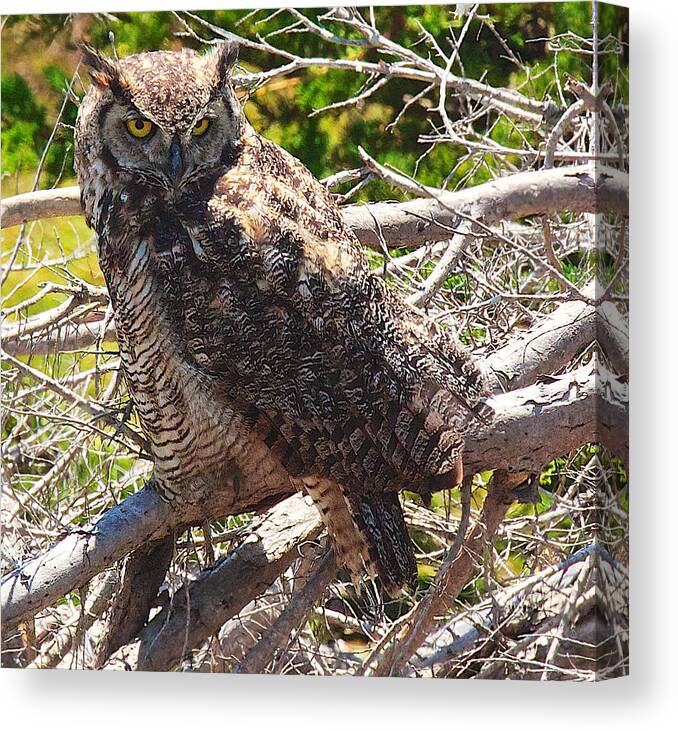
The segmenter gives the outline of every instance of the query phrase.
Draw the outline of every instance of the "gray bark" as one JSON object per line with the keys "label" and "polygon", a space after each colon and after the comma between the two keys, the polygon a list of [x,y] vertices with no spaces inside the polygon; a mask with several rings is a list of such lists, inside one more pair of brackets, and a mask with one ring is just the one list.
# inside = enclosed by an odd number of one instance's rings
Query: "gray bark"
{"label": "gray bark", "polygon": [[263,673],[272,661],[276,659],[276,652],[284,648],[292,635],[304,622],[316,601],[320,599],[328,585],[334,579],[337,569],[334,556],[331,552],[320,556],[310,577],[298,588],[295,580],[295,591],[284,611],[264,633],[257,643],[234,670],[240,673]]}
{"label": "gray bark", "polygon": [[618,171],[598,168],[596,181],[580,165],[553,169],[519,173],[477,186],[435,198],[419,198],[403,203],[376,203],[360,206],[348,206],[342,210],[345,219],[363,245],[381,250],[382,242],[389,246],[413,246],[427,242],[447,240],[461,221],[459,214],[479,219],[487,226],[503,221],[520,219],[528,216],[561,213],[565,211],[628,214],[628,176]]}
{"label": "gray bark", "polygon": [[125,563],[120,584],[109,612],[105,634],[98,644],[94,665],[98,668],[102,666],[112,653],[135,637],[147,622],[149,615],[157,600],[158,590],[164,580],[174,554],[175,532],[161,540],[145,545],[131,553]]}
{"label": "gray bark", "polygon": [[108,666],[160,671],[170,669],[178,663],[186,653],[216,633],[221,626],[266,589],[298,556],[298,543],[316,538],[322,528],[319,514],[309,499],[295,494],[268,511],[257,527],[233,553],[206,571],[195,581],[175,594],[171,606],[163,610],[143,629],[138,642],[122,647],[111,659]]}
{"label": "gray bark", "polygon": [[531,328],[517,334],[486,359],[486,369],[490,378],[492,390],[499,391],[519,389],[534,382],[539,376],[558,372],[578,354],[596,341],[616,373],[622,375],[628,374],[628,327],[621,314],[613,303],[607,302],[597,306],[582,300],[574,300],[560,305],[551,313],[537,320]]}
{"label": "gray bark", "polygon": [[[414,245],[429,241],[450,239],[450,228],[458,225],[458,213],[479,218],[488,226],[503,220],[514,220],[532,215],[555,214],[566,210],[574,212],[605,212],[626,215],[628,211],[628,176],[616,170],[597,167],[594,176],[585,166],[565,166],[553,169],[518,173],[457,192],[446,193],[438,198],[419,198],[403,203],[374,203],[363,205],[352,205],[341,208],[344,219],[364,245],[380,249],[383,242],[390,246]],[[23,194],[3,200],[0,206],[0,225],[4,228],[35,220],[58,216],[81,214],[79,187],[64,188]]]}

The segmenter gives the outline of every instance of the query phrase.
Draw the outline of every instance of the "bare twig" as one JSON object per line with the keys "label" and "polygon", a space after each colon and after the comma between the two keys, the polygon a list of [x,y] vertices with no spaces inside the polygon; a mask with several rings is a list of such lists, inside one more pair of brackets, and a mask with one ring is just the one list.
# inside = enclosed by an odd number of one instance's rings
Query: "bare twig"
{"label": "bare twig", "polygon": [[318,559],[310,577],[299,587],[295,586],[295,590],[290,601],[285,609],[272,625],[263,634],[257,643],[236,668],[235,672],[246,673],[262,673],[278,654],[282,652],[289,641],[290,637],[301,625],[308,615],[314,603],[320,599],[323,593],[336,574],[336,564],[332,553],[326,553]]}
{"label": "bare twig", "polygon": [[435,626],[436,617],[443,615],[449,611],[459,593],[471,576],[475,562],[482,553],[483,545],[491,539],[512,500],[510,488],[524,479],[523,475],[496,471],[484,502],[482,515],[467,541],[451,549],[426,597],[417,606],[405,623],[390,651],[386,652],[371,673],[375,675],[399,675],[405,665]]}

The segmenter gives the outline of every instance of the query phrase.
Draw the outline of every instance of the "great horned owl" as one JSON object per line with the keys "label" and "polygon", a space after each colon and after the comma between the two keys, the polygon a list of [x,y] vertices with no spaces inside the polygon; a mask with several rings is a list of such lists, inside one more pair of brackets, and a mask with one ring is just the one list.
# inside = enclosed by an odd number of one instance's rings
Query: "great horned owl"
{"label": "great horned owl", "polygon": [[144,53],[113,61],[90,48],[82,49],[92,82],[80,108],[76,128],[76,164],[87,221],[98,233],[99,256],[114,310],[123,370],[154,458],[155,485],[167,499],[180,499],[197,484],[218,485],[233,468],[251,486],[284,485],[308,492],[319,509],[339,561],[357,580],[367,569],[391,594],[416,580],[416,564],[397,493],[404,488],[424,494],[459,484],[463,474],[460,418],[479,404],[484,388],[483,377],[456,340],[403,301],[380,277],[371,273],[358,242],[328,192],[297,159],[255,132],[246,119],[229,81],[237,50],[226,44],[203,55],[192,51]]}

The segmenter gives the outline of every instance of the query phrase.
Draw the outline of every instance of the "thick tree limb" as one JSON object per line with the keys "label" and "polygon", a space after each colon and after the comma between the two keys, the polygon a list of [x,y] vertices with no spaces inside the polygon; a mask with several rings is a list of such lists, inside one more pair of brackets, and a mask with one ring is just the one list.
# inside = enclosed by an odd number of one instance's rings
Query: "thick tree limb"
{"label": "thick tree limb", "polygon": [[628,454],[628,395],[626,386],[607,371],[592,363],[558,377],[548,376],[543,380],[528,387],[497,396],[491,399],[495,414],[491,427],[475,420],[466,427],[465,471],[475,473],[491,467],[514,471],[537,472],[551,460],[589,442],[599,442],[626,463]]}
{"label": "thick tree limb", "polygon": [[[486,359],[486,368],[489,374],[493,391],[514,390],[533,383],[539,376],[557,372],[569,363],[576,354],[597,341],[617,374],[623,375],[628,372],[628,327],[620,312],[613,303],[607,302],[597,306],[581,300],[575,300],[561,304],[551,313],[540,318],[527,330],[517,333],[502,347]],[[594,287],[590,285],[587,289],[593,299]]]}
{"label": "thick tree limb", "polygon": [[[376,203],[346,206],[342,209],[343,217],[364,245],[381,250],[382,238],[388,246],[416,245],[428,241],[450,239],[450,228],[455,226],[458,212],[482,219],[487,226],[502,220],[513,220],[533,215],[558,213],[563,211],[616,213],[626,215],[628,211],[628,176],[618,171],[597,166],[594,171],[587,166],[567,166],[553,169],[518,173],[460,191],[447,193],[436,198],[419,198],[403,203]],[[0,204],[0,225],[4,228],[50,217],[81,214],[79,187],[72,187],[24,194],[5,199]]]}
{"label": "thick tree limb", "polygon": [[596,183],[590,168],[583,166],[568,166],[554,169],[519,173],[453,193],[447,193],[436,198],[419,198],[403,203],[375,203],[362,206],[348,206],[342,210],[345,220],[363,244],[381,250],[383,241],[390,246],[412,246],[426,242],[450,239],[452,229],[458,224],[458,213],[482,220],[484,224],[490,226],[500,221],[513,220],[529,216],[564,212],[602,212],[626,215],[628,211],[628,176],[615,170],[596,168]]}
{"label": "thick tree limb", "polygon": [[597,315],[593,306],[583,300],[575,300],[561,305],[551,313],[539,319],[532,328],[518,333],[487,359],[487,367],[493,390],[511,390],[531,384],[539,375],[557,372],[579,352],[595,340]]}
{"label": "thick tree limb", "polygon": [[83,214],[80,202],[80,191],[78,186],[72,186],[31,192],[4,199],[0,205],[0,228],[6,228],[38,220],[49,218]]}
{"label": "thick tree limb", "polygon": [[[496,396],[491,401],[496,414],[490,423],[482,423],[474,419],[466,428],[465,471],[470,474],[489,468],[538,472],[548,461],[588,442],[601,442],[624,461],[628,452],[627,395],[625,386],[604,370],[597,373],[591,364],[572,372],[519,390]],[[209,495],[195,495],[195,502],[170,507],[148,486],[105,513],[92,528],[75,531],[44,554],[5,576],[2,581],[2,614],[4,627],[11,627],[51,605],[60,597],[87,582],[90,578],[144,544],[168,535],[174,528],[252,509],[264,501],[275,502],[292,492],[291,486],[281,486],[278,492],[264,495],[241,487],[238,500],[231,485],[225,485],[223,492]]]}
{"label": "thick tree limb", "polygon": [[174,553],[175,531],[169,536],[137,549],[127,558],[123,571],[121,583],[109,613],[106,632],[97,647],[95,667],[102,667],[111,654],[135,637],[144,626],[157,599],[158,590],[164,579]]}
{"label": "thick tree limb", "polygon": [[628,375],[629,363],[629,340],[628,317],[622,314],[613,302],[608,301],[597,304],[596,335],[595,339],[602,347],[614,370],[621,375]]}
{"label": "thick tree limb", "polygon": [[138,642],[120,649],[110,661],[113,666],[121,664],[141,670],[168,670],[177,664],[187,652],[217,632],[222,625],[267,588],[298,556],[298,543],[314,539],[321,530],[320,516],[309,499],[296,494],[272,508],[262,519],[258,526],[236,550],[174,596],[172,605],[158,614],[143,630]]}
{"label": "thick tree limb", "polygon": [[133,551],[154,540],[162,539],[179,526],[198,523],[226,515],[244,512],[274,503],[293,493],[292,485],[280,485],[278,492],[253,493],[251,487],[241,482],[237,492],[230,481],[214,494],[195,494],[195,501],[171,506],[163,501],[149,485],[104,513],[92,527],[74,531],[43,554],[3,577],[1,587],[3,628],[10,628],[54,603],[58,598],[83,585],[95,575]]}
{"label": "thick tree limb", "polygon": [[105,568],[155,537],[166,533],[166,526],[172,523],[172,510],[170,506],[162,502],[154,491],[147,487],[106,512],[92,528],[75,531],[59,542],[44,554],[2,578],[2,619],[4,628],[12,627],[24,618],[32,616],[75,588],[82,586],[91,578]]}

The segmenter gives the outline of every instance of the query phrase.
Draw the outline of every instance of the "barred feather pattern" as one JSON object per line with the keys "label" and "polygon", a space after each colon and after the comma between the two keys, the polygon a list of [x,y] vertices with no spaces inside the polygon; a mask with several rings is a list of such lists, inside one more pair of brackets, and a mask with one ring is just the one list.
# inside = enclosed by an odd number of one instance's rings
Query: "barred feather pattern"
{"label": "barred feather pattern", "polygon": [[339,559],[356,580],[364,570],[377,577],[391,594],[416,579],[416,563],[397,494],[402,488],[426,494],[461,482],[463,438],[459,427],[470,411],[476,411],[485,390],[484,378],[457,340],[404,302],[382,279],[371,273],[365,257],[330,195],[299,161],[255,132],[246,122],[218,166],[171,192],[117,165],[104,140],[91,141],[108,91],[86,97],[78,119],[76,159],[87,217],[98,233],[100,263],[111,295],[124,372],[144,430],[150,442],[158,488],[169,499],[183,499],[197,481],[215,484],[234,471],[251,485],[293,485],[308,492],[320,510]]}

